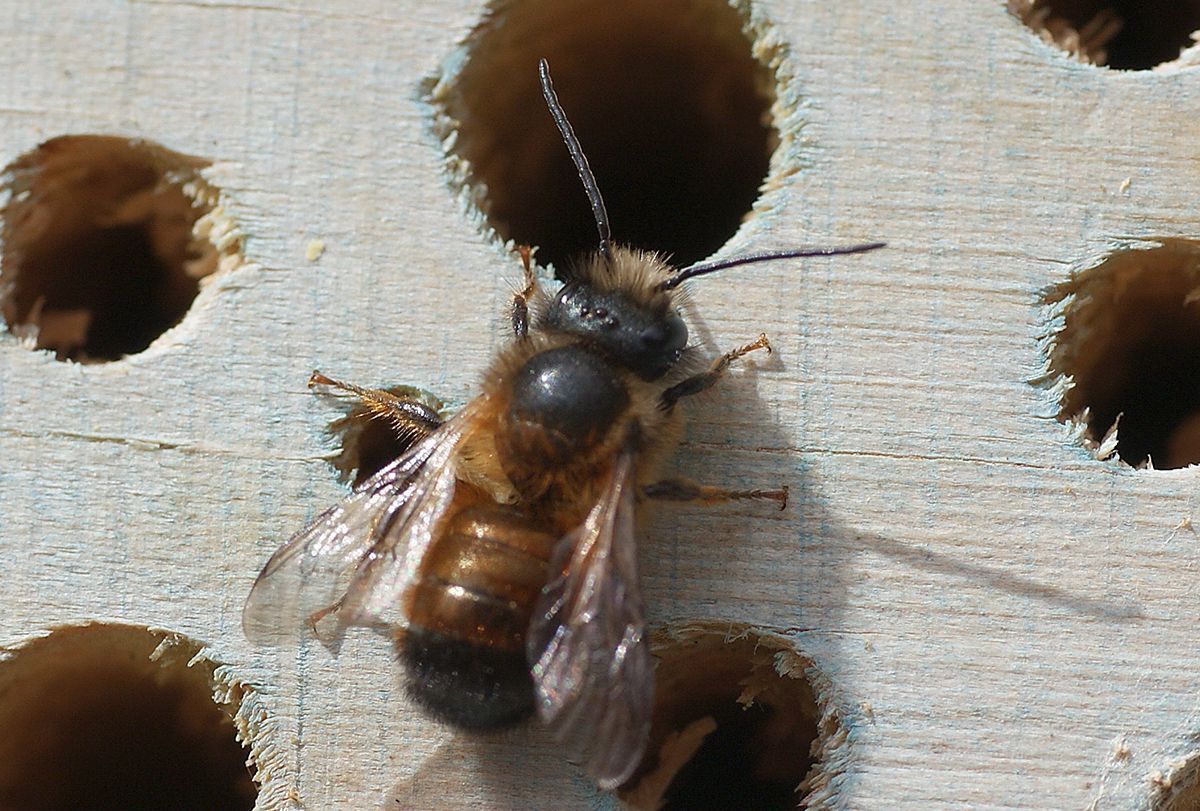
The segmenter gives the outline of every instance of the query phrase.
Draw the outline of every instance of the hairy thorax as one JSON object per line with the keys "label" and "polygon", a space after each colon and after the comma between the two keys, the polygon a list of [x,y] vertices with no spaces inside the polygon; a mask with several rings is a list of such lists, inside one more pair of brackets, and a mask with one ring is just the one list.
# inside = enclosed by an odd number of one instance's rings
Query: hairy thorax
{"label": "hairy thorax", "polygon": [[642,483],[657,476],[660,461],[675,447],[679,430],[679,416],[660,409],[661,383],[648,383],[609,362],[604,356],[577,341],[556,336],[538,335],[510,347],[497,359],[485,382],[489,428],[468,443],[461,461],[460,476],[490,492],[497,501],[519,503],[550,516],[550,523],[567,529],[583,520],[620,446],[633,440],[638,448],[638,478]]}

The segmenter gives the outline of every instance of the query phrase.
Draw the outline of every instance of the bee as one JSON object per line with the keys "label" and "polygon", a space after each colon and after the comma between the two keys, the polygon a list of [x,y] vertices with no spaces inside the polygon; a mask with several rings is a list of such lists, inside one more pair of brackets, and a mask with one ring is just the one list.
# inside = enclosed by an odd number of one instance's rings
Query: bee
{"label": "bee", "polygon": [[480,394],[446,421],[418,400],[342,383],[315,372],[312,382],[350,391],[412,442],[407,451],[293,536],[267,561],[246,602],[244,629],[251,640],[268,640],[287,624],[332,625],[335,637],[351,626],[379,627],[397,639],[412,698],[435,717],[467,729],[492,729],[517,723],[536,710],[568,753],[605,790],[625,783],[641,760],[650,728],[655,687],[634,543],[640,505],[649,500],[720,501],[767,498],[786,506],[787,489],[729,490],[658,475],[681,435],[680,401],[714,386],[732,362],[752,351],[771,350],[765,335],[689,372],[688,329],[680,313],[683,282],[739,265],[776,259],[866,252],[882,243],[764,253],[676,268],[657,255],[613,243],[601,193],[541,60],[539,72],[543,96],[582,181],[600,236],[598,250],[568,271],[556,292],[543,290],[532,268],[529,249],[521,248],[525,287],[514,295],[509,314],[514,338],[484,373]]}

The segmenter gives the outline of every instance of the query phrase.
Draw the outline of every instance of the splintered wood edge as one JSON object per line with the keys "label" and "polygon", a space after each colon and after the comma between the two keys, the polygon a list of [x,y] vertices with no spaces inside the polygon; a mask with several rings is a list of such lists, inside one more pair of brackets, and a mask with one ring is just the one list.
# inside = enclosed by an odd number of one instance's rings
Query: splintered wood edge
{"label": "splintered wood edge", "polygon": [[[730,688],[740,688],[735,700],[746,708],[760,702],[766,704],[795,702],[790,709],[804,717],[813,712],[817,732],[810,754],[814,765],[797,787],[797,807],[816,809],[838,807],[837,778],[846,771],[852,757],[847,730],[842,721],[845,716],[835,685],[798,648],[795,640],[771,629],[739,623],[708,621],[693,621],[668,627],[656,633],[651,646],[661,669],[670,669],[672,661],[686,661],[686,670],[711,682],[713,671],[730,668],[730,653],[747,672]],[[679,728],[664,729],[662,715],[673,714],[688,703],[688,696],[673,695],[660,679],[660,692],[656,698],[655,723],[642,768],[618,795],[632,809],[654,809],[661,806],[668,788],[685,764],[696,755],[706,738],[719,727],[713,716],[705,714],[684,722]],[[789,692],[792,688],[785,680],[797,680],[795,695],[778,696],[781,685]],[[810,692],[816,708],[807,708],[798,694]]]}
{"label": "splintered wood edge", "polygon": [[5,666],[14,663],[26,652],[49,654],[46,661],[33,661],[33,665],[43,676],[47,666],[54,666],[53,649],[56,645],[75,654],[99,650],[110,656],[123,649],[132,656],[139,657],[144,646],[136,643],[156,639],[157,643],[141,663],[178,674],[185,673],[190,680],[207,683],[212,701],[231,718],[237,743],[249,752],[246,762],[257,789],[256,808],[300,808],[292,783],[291,753],[279,744],[264,700],[257,690],[238,676],[235,668],[214,659],[208,646],[183,634],[167,629],[117,621],[91,620],[86,622],[57,625],[0,646],[0,695],[13,675],[5,674]]}
{"label": "splintered wood edge", "polygon": [[[245,264],[243,231],[227,209],[228,201],[215,177],[219,173],[211,159],[181,153],[146,139],[104,135],[76,134],[56,137],[23,154],[5,167],[0,178],[0,213],[3,219],[3,260],[0,264],[0,310],[12,333],[28,348],[70,352],[82,348],[95,313],[91,307],[43,310],[45,295],[22,314],[15,299],[18,281],[25,272],[23,256],[26,245],[69,242],[68,236],[103,228],[143,225],[157,256],[171,276],[197,284],[197,290],[175,322],[136,355],[150,352],[165,336],[179,330],[210,285]],[[113,163],[131,164],[154,174],[154,184],[125,188],[125,176],[108,171]],[[79,217],[64,224],[53,212],[63,208],[74,209]],[[187,228],[186,246],[182,245],[182,225]]]}
{"label": "splintered wood edge", "polygon": [[[744,214],[741,225],[716,255],[734,255],[756,244],[770,223],[754,223],[761,218],[769,219],[786,208],[795,176],[812,163],[816,148],[814,138],[806,132],[809,110],[788,39],[769,14],[755,4],[732,3],[732,10],[740,20],[740,33],[749,41],[750,55],[760,68],[753,77],[763,97],[770,100],[770,137],[768,166],[751,209]],[[517,243],[502,239],[489,220],[490,200],[486,183],[474,177],[473,161],[463,154],[462,107],[463,83],[467,68],[478,47],[492,32],[508,24],[508,17],[517,13],[525,22],[538,17],[540,5],[553,6],[543,0],[518,5],[507,0],[491,0],[474,26],[420,83],[420,95],[431,107],[429,130],[442,147],[442,176],[456,199],[461,214],[486,241],[500,246],[505,254],[514,252]],[[526,54],[527,43],[519,39],[499,51]]]}

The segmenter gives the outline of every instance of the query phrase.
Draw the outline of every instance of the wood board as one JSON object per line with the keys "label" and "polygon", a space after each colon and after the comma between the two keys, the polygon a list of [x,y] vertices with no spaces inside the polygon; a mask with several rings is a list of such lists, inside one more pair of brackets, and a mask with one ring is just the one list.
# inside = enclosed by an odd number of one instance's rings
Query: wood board
{"label": "wood board", "polygon": [[[842,808],[1149,808],[1196,748],[1200,670],[1191,637],[1197,621],[1195,470],[1148,471],[1096,457],[1056,416],[1056,390],[1031,384],[1044,370],[1042,339],[1053,324],[1042,293],[1130,240],[1196,236],[1195,120],[1200,84],[1196,70],[1116,72],[1081,64],[1034,36],[999,3],[753,3],[741,9],[785,51],[785,142],[773,159],[768,192],[722,253],[806,243],[885,239],[889,249],[851,260],[777,265],[694,288],[694,336],[714,352],[766,331],[779,351],[769,361],[749,364],[693,407],[678,466],[713,482],[791,483],[789,510],[667,508],[648,525],[641,561],[652,622],[662,627],[705,618],[783,631],[826,680],[847,732],[840,774],[824,805]],[[253,649],[239,631],[241,603],[266,555],[294,529],[345,492],[329,466],[331,405],[303,385],[315,366],[365,384],[413,383],[461,404],[505,333],[504,307],[520,268],[452,184],[427,91],[486,13],[477,2],[296,4],[145,1],[0,5],[0,151],[6,163],[61,133],[113,133],[144,138],[214,162],[206,173],[244,239],[245,263],[207,284],[182,322],[143,352],[111,364],[66,364],[7,335],[0,343],[0,540],[9,569],[0,637],[12,645],[62,623],[108,620],[163,627],[197,640],[255,692],[262,809],[298,800],[307,809],[392,807],[589,808],[607,805],[536,727],[476,741],[426,720],[405,700],[389,650],[371,635],[351,636],[336,658],[314,641],[295,650]]]}

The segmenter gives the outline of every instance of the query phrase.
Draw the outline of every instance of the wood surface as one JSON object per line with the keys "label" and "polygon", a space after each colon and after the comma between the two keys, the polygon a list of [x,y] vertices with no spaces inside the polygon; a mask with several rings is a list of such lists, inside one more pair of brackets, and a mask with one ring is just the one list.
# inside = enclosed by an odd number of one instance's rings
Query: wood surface
{"label": "wood surface", "polygon": [[[754,215],[722,249],[722,255],[807,243],[886,239],[888,249],[860,257],[767,264],[694,285],[693,336],[714,353],[767,332],[778,352],[739,367],[712,394],[687,404],[690,422],[677,465],[699,479],[742,486],[791,485],[791,506],[664,507],[647,524],[641,555],[647,603],[656,628],[700,620],[741,622],[783,633],[819,673],[823,700],[839,710],[838,778],[822,788],[820,807],[863,809],[1150,808],[1187,776],[1200,732],[1197,470],[1143,471],[1096,455],[1057,419],[1057,390],[1030,384],[1044,370],[1045,290],[1129,239],[1198,236],[1200,71],[1115,72],[1079,63],[1027,30],[998,0],[828,3],[761,0],[741,7],[775,42],[785,81],[775,121],[786,133]],[[240,607],[265,557],[297,527],[345,493],[326,457],[338,451],[325,426],[341,412],[304,386],[313,367],[362,384],[414,384],[463,403],[506,332],[505,303],[519,279],[519,264],[452,187],[426,91],[485,13],[478,0],[324,3],[156,0],[37,4],[3,0],[0,10],[0,158],[6,164],[57,134],[102,133],[142,137],[213,163],[205,172],[244,239],[245,263],[212,277],[182,322],[142,353],[111,363],[78,366],[0,336],[0,556],[6,567],[0,643],[15,644],[62,624],[105,619],[165,628],[206,644],[206,654],[254,692],[247,722],[262,783],[258,808],[615,808],[558,755],[555,743],[535,725],[497,736],[473,739],[427,720],[405,699],[389,647],[370,633],[352,633],[336,656],[312,639],[295,648],[253,648],[241,634]]]}

